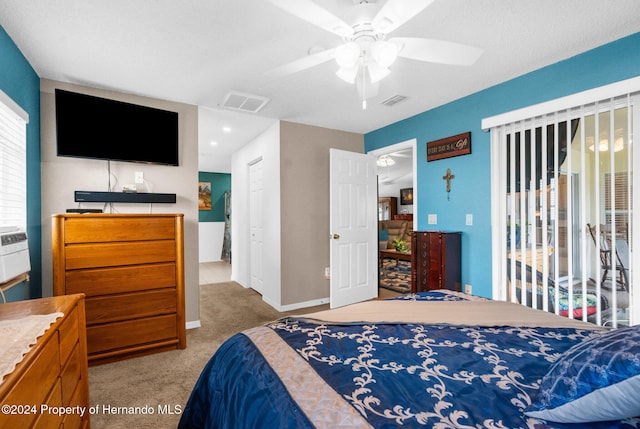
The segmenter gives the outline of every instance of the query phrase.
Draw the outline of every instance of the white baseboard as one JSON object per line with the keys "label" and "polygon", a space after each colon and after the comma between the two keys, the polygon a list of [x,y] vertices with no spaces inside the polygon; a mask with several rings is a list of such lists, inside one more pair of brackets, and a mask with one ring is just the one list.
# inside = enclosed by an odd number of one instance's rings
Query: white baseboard
{"label": "white baseboard", "polygon": [[[296,310],[298,309],[312,307],[329,303],[330,301],[329,297],[319,299],[291,304],[277,307],[273,306],[279,311],[282,312]],[[269,304],[274,306],[271,303]]]}
{"label": "white baseboard", "polygon": [[201,323],[200,320],[198,320],[194,321],[186,322],[186,329],[192,329],[199,328],[201,327]]}

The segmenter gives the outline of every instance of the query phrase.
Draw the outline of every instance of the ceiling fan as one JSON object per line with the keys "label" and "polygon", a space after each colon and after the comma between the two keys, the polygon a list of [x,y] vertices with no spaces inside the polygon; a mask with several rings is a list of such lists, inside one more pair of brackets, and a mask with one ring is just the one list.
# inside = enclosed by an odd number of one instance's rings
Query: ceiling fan
{"label": "ceiling fan", "polygon": [[378,82],[390,74],[390,67],[398,56],[414,60],[455,65],[473,65],[484,51],[476,47],[440,40],[411,37],[394,37],[387,40],[387,35],[424,10],[434,0],[387,0],[380,8],[378,0],[353,0],[353,17],[348,23],[311,0],[268,0],[273,4],[295,16],[338,36],[342,39],[342,43],[336,47],[316,52],[271,70],[267,73],[273,77],[289,75],[321,64],[334,59],[338,64],[337,76],[349,83],[356,84],[366,110],[367,97],[373,96]]}
{"label": "ceiling fan", "polygon": [[380,155],[377,159],[377,165],[380,167],[387,167],[396,164],[396,160],[393,158],[413,158],[412,151],[411,147],[397,151]]}
{"label": "ceiling fan", "polygon": [[392,157],[405,158],[412,158],[412,148],[405,148],[407,149],[403,149],[393,152],[389,153],[388,155]]}

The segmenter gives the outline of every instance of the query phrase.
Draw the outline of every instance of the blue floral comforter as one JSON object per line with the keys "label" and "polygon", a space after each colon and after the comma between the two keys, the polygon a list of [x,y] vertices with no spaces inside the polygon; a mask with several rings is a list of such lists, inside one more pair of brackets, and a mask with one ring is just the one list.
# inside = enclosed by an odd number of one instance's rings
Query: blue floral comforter
{"label": "blue floral comforter", "polygon": [[[542,377],[562,352],[591,335],[594,331],[571,328],[550,328],[495,326],[457,326],[445,324],[357,323],[329,324],[307,319],[287,318],[233,336],[222,345],[204,369],[191,395],[180,422],[180,428],[337,428],[372,427],[443,428],[640,428],[639,419],[587,425],[550,424],[525,416],[522,412],[530,403]],[[403,298],[411,300],[465,300],[465,295],[445,292],[428,292]]]}

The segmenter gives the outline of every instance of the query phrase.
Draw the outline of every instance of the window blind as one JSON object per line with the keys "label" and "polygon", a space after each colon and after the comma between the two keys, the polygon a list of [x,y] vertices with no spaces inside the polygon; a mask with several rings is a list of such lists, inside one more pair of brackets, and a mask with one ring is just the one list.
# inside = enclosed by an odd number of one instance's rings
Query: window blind
{"label": "window blind", "polygon": [[[492,164],[493,261],[494,275],[494,298],[514,301],[530,307],[608,326],[638,324],[640,320],[640,301],[630,293],[638,282],[634,261],[634,225],[638,225],[638,213],[633,211],[633,200],[639,201],[637,177],[632,172],[639,164],[640,154],[631,143],[640,123],[638,88],[640,80],[635,80],[634,91],[546,112],[537,107],[533,116],[520,118],[525,113],[517,112],[483,120],[483,126],[491,124]],[[603,255],[611,255],[608,261],[603,260]],[[579,100],[585,100],[586,95],[579,95]],[[512,123],[502,121],[516,118]]]}
{"label": "window blind", "polygon": [[6,101],[7,97],[5,96],[0,99],[0,227],[11,226],[26,228],[26,121],[21,114],[10,107]]}
{"label": "window blind", "polygon": [[[624,225],[628,225],[630,218],[627,213],[631,208],[629,197],[631,193],[631,186],[630,175],[629,172],[615,173],[612,178],[612,173],[606,173],[604,177],[604,199],[605,219],[608,224],[613,221],[612,215],[614,206],[618,223]],[[613,188],[613,197],[612,195]]]}

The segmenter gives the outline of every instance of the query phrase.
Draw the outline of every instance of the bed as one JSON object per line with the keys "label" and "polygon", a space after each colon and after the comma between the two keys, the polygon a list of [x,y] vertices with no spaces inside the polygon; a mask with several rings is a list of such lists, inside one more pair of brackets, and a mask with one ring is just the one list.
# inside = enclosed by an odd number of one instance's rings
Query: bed
{"label": "bed", "polygon": [[640,330],[634,327],[611,331],[590,324],[513,304],[442,290],[421,293],[391,300],[373,301],[297,317],[288,317],[235,335],[222,344],[203,370],[191,394],[180,420],[179,428],[389,428],[393,427],[422,428],[640,428]]}

